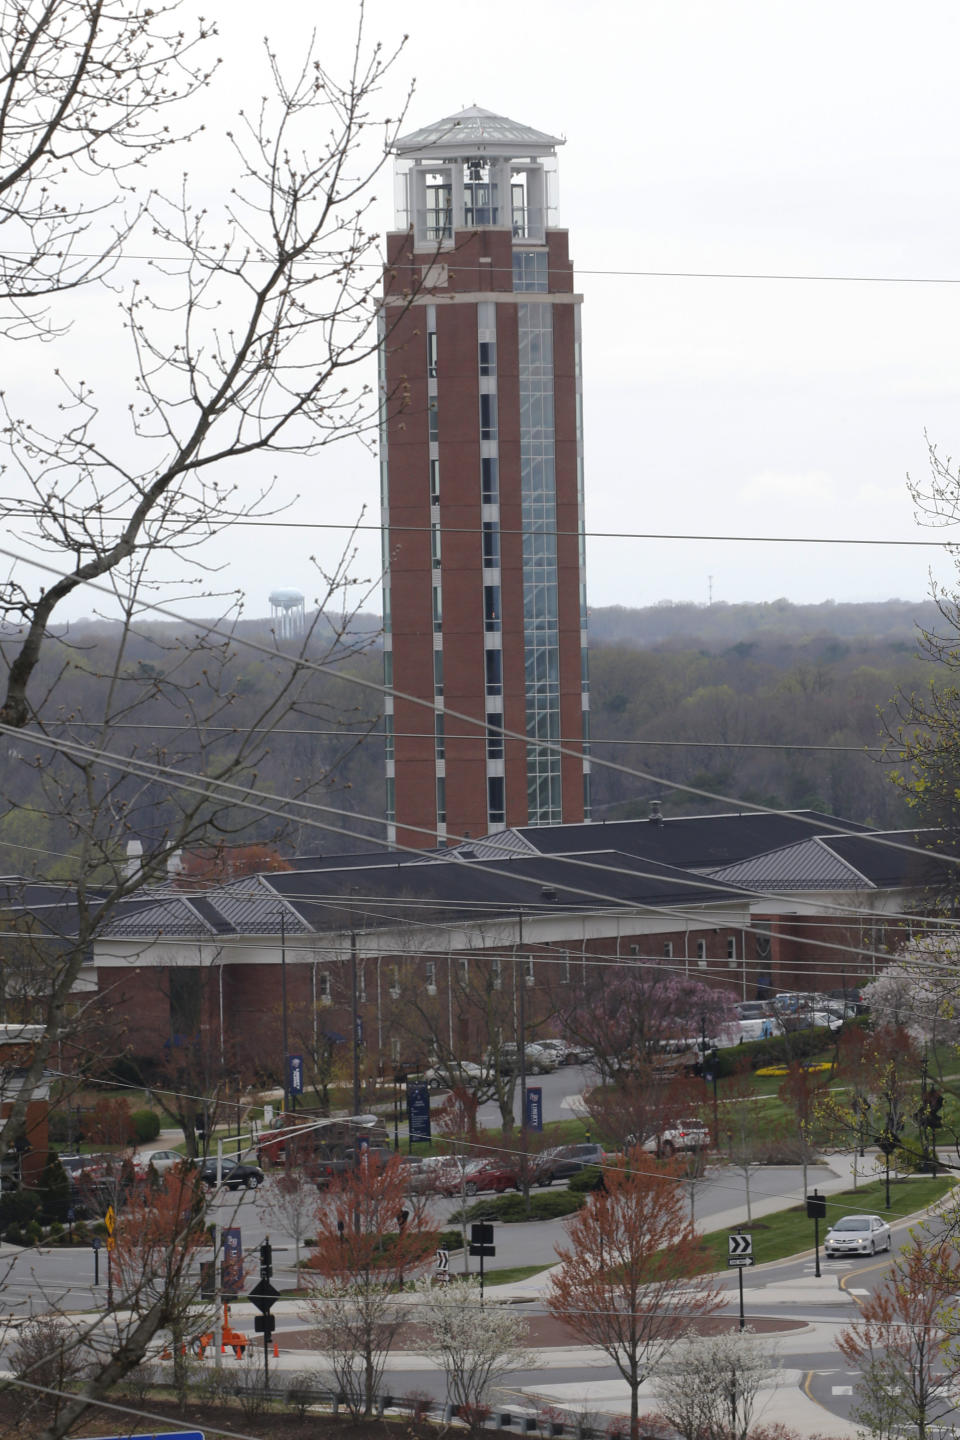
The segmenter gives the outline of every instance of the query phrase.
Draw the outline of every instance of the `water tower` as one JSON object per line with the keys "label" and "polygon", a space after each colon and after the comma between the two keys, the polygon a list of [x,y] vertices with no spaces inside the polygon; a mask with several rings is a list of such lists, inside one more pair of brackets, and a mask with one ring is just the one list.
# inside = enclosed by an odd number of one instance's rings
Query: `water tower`
{"label": "water tower", "polygon": [[305,629],[305,602],[303,594],[293,589],[276,589],[269,594],[269,601],[275,633],[280,639],[290,639],[303,634]]}

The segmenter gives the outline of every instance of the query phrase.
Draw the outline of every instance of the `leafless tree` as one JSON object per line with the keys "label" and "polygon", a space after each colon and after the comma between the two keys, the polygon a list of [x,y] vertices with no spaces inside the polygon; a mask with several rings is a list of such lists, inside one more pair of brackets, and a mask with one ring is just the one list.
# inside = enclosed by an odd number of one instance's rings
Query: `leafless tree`
{"label": "leafless tree", "polygon": [[[31,981],[32,1019],[44,1027],[0,1137],[0,1159],[23,1125],[27,1105],[57,1047],[78,1039],[78,980],[97,937],[131,899],[166,876],[168,864],[182,848],[247,832],[272,841],[285,825],[316,822],[311,794],[327,777],[310,775],[281,799],[257,783],[260,761],[284,715],[328,716],[316,677],[355,652],[351,618],[359,591],[349,577],[352,539],[336,564],[317,568],[316,613],[302,638],[239,630],[240,599],[218,596],[203,544],[237,520],[267,513],[270,485],[249,481],[257,457],[316,455],[337,438],[368,434],[379,405],[363,369],[378,345],[376,235],[368,220],[369,184],[382,166],[404,110],[381,122],[373,115],[395,57],[365,39],[362,14],[345,78],[332,74],[314,42],[305,44],[291,76],[267,44],[265,95],[224,134],[234,162],[223,178],[223,200],[164,188],[163,151],[193,129],[180,103],[214,80],[215,62],[203,63],[212,26],[186,33],[172,5],[149,6],[133,0],[0,0],[0,214],[6,258],[0,262],[0,341],[7,349],[0,417],[4,575],[0,582],[0,728],[7,806],[0,828],[55,837],[62,893],[22,881],[0,895],[0,910],[18,920],[43,983]],[[98,1359],[88,1393],[46,1430],[52,1440],[141,1360],[170,1311],[155,1274],[138,1282],[129,1331],[92,1335]],[[79,592],[109,616],[93,644],[77,644],[63,622]],[[271,678],[267,700],[252,706],[236,680],[239,646]],[[28,386],[17,365],[30,335],[57,342],[32,354],[50,358],[38,400],[35,367]],[[70,324],[79,313],[95,317],[96,344],[73,350]],[[177,600],[202,593],[215,620],[185,622]],[[125,344],[130,365],[125,377],[110,368]]]}

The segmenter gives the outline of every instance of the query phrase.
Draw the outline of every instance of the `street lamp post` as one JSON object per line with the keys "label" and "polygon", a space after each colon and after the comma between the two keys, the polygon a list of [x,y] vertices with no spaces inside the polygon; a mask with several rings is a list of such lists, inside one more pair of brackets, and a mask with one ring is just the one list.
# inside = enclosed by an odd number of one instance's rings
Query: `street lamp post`
{"label": "street lamp post", "polygon": [[283,1110],[285,1115],[288,1108],[288,1034],[287,1001],[286,952],[285,935],[285,915],[282,909],[280,915],[280,932],[281,982],[282,1030],[282,1072]]}

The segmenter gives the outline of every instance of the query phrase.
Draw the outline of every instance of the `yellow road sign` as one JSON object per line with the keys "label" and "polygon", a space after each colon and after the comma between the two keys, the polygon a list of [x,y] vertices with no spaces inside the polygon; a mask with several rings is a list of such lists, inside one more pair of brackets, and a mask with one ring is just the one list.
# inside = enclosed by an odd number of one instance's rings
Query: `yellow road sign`
{"label": "yellow road sign", "polygon": [[107,1211],[104,1218],[104,1222],[109,1236],[112,1237],[114,1233],[116,1225],[116,1217],[114,1209],[111,1205]]}

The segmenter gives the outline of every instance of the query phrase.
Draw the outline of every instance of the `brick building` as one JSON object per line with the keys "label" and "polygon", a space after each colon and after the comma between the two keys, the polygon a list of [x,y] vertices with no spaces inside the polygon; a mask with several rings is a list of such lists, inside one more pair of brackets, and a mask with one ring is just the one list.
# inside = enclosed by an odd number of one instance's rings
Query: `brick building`
{"label": "brick building", "polygon": [[388,840],[419,847],[522,825],[581,821],[589,812],[588,714],[579,305],[565,231],[551,225],[557,138],[474,107],[400,138],[396,146],[399,205],[396,230],[388,236],[382,312],[381,383],[384,398],[381,452],[386,683],[399,693],[386,704]]}
{"label": "brick building", "polygon": [[914,832],[883,836],[808,811],[515,828],[428,855],[380,850],[354,856],[302,857],[286,872],[254,875],[198,894],[169,887],[117,916],[97,944],[92,963],[100,993],[133,1053],[156,1057],[183,1039],[198,1041],[213,1069],[279,1076],[282,1063],[282,990],[285,971],[289,1051],[311,1058],[331,1039],[346,1044],[356,1025],[370,1069],[426,1059],[431,1043],[472,1059],[495,1037],[513,1038],[517,1024],[516,986],[523,984],[527,1035],[557,1024],[558,1001],[606,963],[636,966],[655,976],[684,973],[748,999],[781,990],[828,990],[859,984],[882,968],[911,923],[919,927],[933,873]]}

